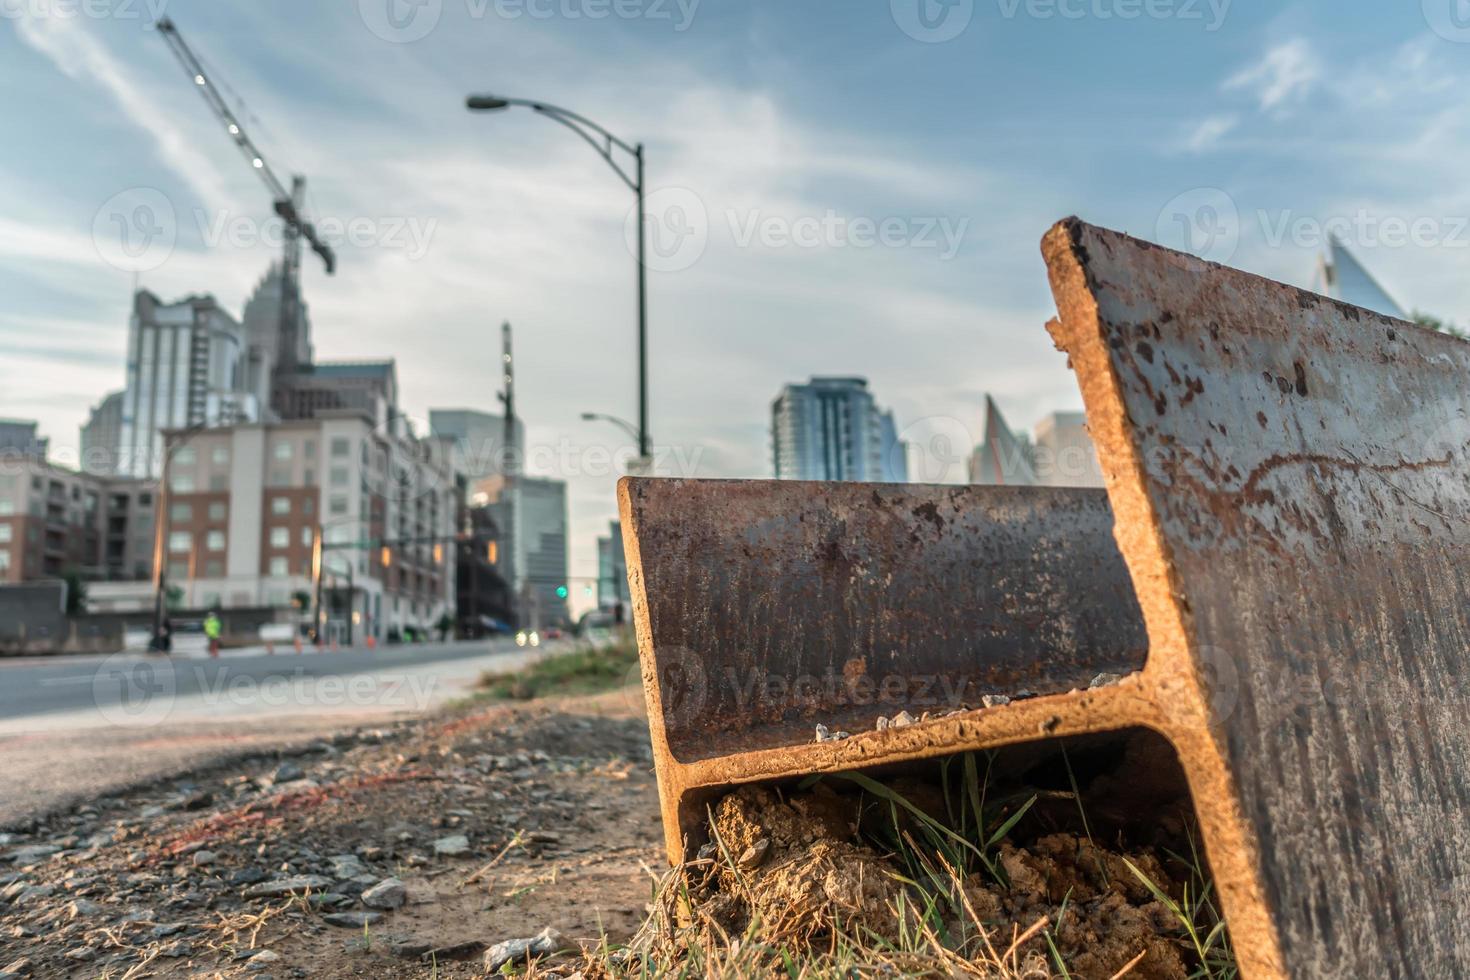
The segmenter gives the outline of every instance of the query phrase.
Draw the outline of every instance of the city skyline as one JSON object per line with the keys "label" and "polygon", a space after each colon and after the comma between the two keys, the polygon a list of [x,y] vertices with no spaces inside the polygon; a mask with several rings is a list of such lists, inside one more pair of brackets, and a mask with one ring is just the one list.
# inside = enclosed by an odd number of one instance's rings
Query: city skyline
{"label": "city skyline", "polygon": [[[1085,33],[1069,20],[980,5],[952,39],[930,44],[905,32],[896,4],[867,11],[664,5],[669,18],[502,16],[497,6],[445,4],[423,37],[388,36],[361,4],[333,10],[263,3],[235,8],[178,0],[167,8],[239,97],[277,168],[307,173],[313,213],[343,225],[340,270],[331,280],[309,261],[302,275],[319,345],[337,358],[397,357],[406,411],[426,432],[429,407],[450,403],[492,411],[496,327],[507,317],[519,328],[520,411],[547,475],[569,479],[573,574],[596,574],[591,543],[610,515],[616,466],[599,462],[629,442],[613,427],[579,421],[584,410],[634,418],[633,291],[626,188],[568,134],[524,113],[480,118],[463,112],[464,93],[489,88],[555,99],[648,146],[655,219],[669,233],[674,206],[695,201],[707,218],[700,255],[658,254],[650,264],[651,430],[657,445],[683,447],[701,476],[766,476],[769,391],[792,376],[847,373],[869,377],[918,445],[938,426],[973,444],[983,435],[982,391],[993,390],[1019,418],[1080,407],[1063,361],[1036,327],[1051,313],[1035,249],[1042,230],[1069,211],[1169,244],[1179,215],[1206,256],[1307,287],[1331,221],[1390,291],[1450,319],[1467,308],[1455,249],[1387,244],[1387,223],[1432,219],[1449,247],[1462,206],[1451,169],[1465,142],[1450,95],[1466,75],[1456,46],[1414,9],[1366,11],[1327,36],[1309,29],[1329,6],[1306,2],[1268,13],[1231,4],[1220,19],[1097,19]],[[137,278],[165,301],[207,290],[235,315],[276,252],[268,229],[269,203],[136,5],[134,18],[37,17],[27,8],[0,28],[0,80],[31,95],[13,110],[29,137],[3,165],[0,281],[12,301],[0,316],[2,413],[40,421],[57,454],[73,453],[86,410],[118,386],[134,273],[106,262],[94,234],[116,195],[149,188],[169,202],[176,236],[166,261]],[[871,73],[796,42],[825,31],[885,70]],[[1042,66],[1058,57],[1109,82],[1087,90],[1049,78]],[[864,226],[897,217],[908,237],[892,247],[863,239]],[[1138,107],[1133,72],[1175,82]],[[344,226],[352,218],[369,222],[356,245]],[[960,480],[963,467],[914,475]],[[582,64],[576,77],[550,67]]]}

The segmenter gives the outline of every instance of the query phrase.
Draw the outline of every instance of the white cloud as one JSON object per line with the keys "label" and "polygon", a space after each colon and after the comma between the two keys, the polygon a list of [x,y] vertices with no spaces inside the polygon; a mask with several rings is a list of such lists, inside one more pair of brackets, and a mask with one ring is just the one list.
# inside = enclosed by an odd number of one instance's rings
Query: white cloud
{"label": "white cloud", "polygon": [[48,58],[68,77],[96,85],[108,92],[128,119],[152,136],[157,145],[159,156],[202,200],[217,203],[229,200],[223,180],[211,161],[196,149],[193,138],[171,121],[157,101],[84,25],[83,18],[51,16],[24,9],[17,23],[17,33],[25,43]]}
{"label": "white cloud", "polygon": [[1321,79],[1322,71],[1319,60],[1308,42],[1302,38],[1294,38],[1269,49],[1259,61],[1240,70],[1226,79],[1223,85],[1224,90],[1244,90],[1254,96],[1261,111],[1284,117],[1295,104],[1301,101]]}
{"label": "white cloud", "polygon": [[1214,148],[1224,136],[1238,125],[1240,119],[1236,114],[1211,115],[1201,120],[1188,131],[1183,141],[1184,147],[1191,152],[1200,153]]}

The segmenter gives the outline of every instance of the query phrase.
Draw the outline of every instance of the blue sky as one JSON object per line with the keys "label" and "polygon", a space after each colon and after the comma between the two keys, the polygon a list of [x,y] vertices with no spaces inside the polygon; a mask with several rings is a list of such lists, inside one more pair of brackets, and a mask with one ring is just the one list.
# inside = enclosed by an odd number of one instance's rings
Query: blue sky
{"label": "blue sky", "polygon": [[[470,90],[539,98],[578,110],[647,149],[655,228],[670,246],[651,272],[652,433],[700,476],[768,476],[768,404],[782,383],[817,373],[863,373],[924,454],[915,467],[929,479],[957,479],[966,442],[978,438],[985,391],[1024,427],[1050,409],[1080,407],[1072,379],[1041,328],[1052,308],[1036,243],[1052,221],[1071,213],[1282,280],[1309,285],[1325,227],[1333,227],[1400,303],[1465,321],[1470,198],[1462,172],[1470,142],[1470,32],[1452,17],[1455,0],[1275,4],[1242,0],[792,0],[417,0],[171,0],[163,9],[245,105],[245,122],[279,171],[307,173],[315,217],[358,225],[331,280],[309,261],[305,284],[319,357],[396,357],[407,412],[454,406],[493,408],[498,323],[516,324],[520,403],[542,472],[572,481],[573,574],[592,570],[591,538],[614,512],[605,453],[624,444],[615,428],[580,422],[586,409],[633,417],[634,264],[624,242],[631,195],[584,143],[529,111],[471,117],[461,105]],[[7,93],[0,182],[0,415],[38,418],[58,449],[74,449],[89,404],[120,385],[132,275],[106,240],[115,203],[160,194],[172,214],[172,249],[138,279],[165,298],[210,291],[236,314],[275,250],[250,238],[270,212],[266,196],[149,24],[164,0],[0,0],[0,91]]]}

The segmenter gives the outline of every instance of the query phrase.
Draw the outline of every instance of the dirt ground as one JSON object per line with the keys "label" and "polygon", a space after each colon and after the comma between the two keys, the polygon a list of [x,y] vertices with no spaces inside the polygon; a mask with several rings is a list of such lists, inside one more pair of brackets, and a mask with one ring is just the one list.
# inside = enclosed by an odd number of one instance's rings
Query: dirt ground
{"label": "dirt ground", "polygon": [[[548,927],[579,943],[626,940],[641,920],[662,861],[656,788],[640,698],[617,690],[601,696],[454,709],[429,720],[352,732],[306,746],[295,757],[259,759],[142,791],[102,798],[0,839],[0,923],[0,976],[63,977],[481,977],[483,949],[494,943],[533,936]],[[386,879],[401,881],[406,900],[400,908],[369,909],[359,896]],[[381,888],[390,907],[396,887]]]}

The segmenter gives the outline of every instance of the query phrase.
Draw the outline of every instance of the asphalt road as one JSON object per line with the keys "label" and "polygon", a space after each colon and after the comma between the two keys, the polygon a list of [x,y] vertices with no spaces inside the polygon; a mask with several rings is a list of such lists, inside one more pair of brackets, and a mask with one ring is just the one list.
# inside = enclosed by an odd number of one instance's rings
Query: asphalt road
{"label": "asphalt road", "polygon": [[467,693],[483,670],[514,670],[529,657],[509,639],[487,641],[405,645],[315,653],[228,652],[220,658],[123,654],[106,657],[63,657],[0,661],[0,828],[24,822],[28,817],[122,787],[169,779],[192,768],[240,755],[309,742],[344,728],[415,715]]}

